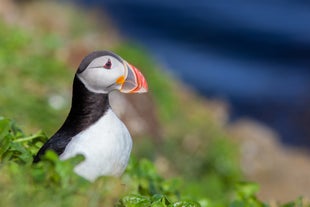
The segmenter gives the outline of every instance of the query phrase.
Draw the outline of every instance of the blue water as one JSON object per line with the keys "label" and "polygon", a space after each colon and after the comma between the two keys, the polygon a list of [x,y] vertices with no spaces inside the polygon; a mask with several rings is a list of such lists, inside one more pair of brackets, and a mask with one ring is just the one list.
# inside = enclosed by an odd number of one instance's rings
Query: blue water
{"label": "blue water", "polygon": [[232,110],[232,120],[244,116],[248,116],[263,122],[276,130],[281,136],[282,141],[287,144],[296,145],[310,146],[310,1],[274,1],[270,2],[260,1],[243,1],[239,0],[232,3],[209,2],[201,0],[188,1],[180,0],[107,0],[103,1],[93,0],[81,0],[86,5],[99,8],[110,16],[112,20],[119,28],[123,35],[141,43],[150,51],[157,60],[166,66],[170,72],[194,88],[204,96],[221,98],[230,102]]}

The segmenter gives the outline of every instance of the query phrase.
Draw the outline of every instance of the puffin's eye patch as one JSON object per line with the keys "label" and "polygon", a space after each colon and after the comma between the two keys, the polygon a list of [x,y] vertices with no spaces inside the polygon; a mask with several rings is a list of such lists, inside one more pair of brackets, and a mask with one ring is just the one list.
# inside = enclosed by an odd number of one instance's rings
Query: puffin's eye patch
{"label": "puffin's eye patch", "polygon": [[110,59],[110,57],[103,67],[106,69],[111,69],[112,63]]}

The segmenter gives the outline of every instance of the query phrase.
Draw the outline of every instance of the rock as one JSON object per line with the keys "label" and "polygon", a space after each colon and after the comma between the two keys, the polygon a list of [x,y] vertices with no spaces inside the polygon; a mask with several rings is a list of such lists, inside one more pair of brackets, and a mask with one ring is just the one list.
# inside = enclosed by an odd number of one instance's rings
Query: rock
{"label": "rock", "polygon": [[309,154],[301,150],[288,147],[279,142],[278,135],[273,130],[258,122],[248,119],[242,119],[232,123],[229,127],[229,132],[240,145],[241,165],[242,170],[248,180],[249,180],[259,183],[261,188],[258,195],[262,200],[269,201],[276,201],[285,202],[290,201],[302,196],[310,198],[310,159]]}

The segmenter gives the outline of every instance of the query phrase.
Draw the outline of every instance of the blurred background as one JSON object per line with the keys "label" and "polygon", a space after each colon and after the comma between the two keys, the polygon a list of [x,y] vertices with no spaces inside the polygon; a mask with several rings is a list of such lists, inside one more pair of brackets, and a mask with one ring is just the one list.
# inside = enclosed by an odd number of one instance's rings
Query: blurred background
{"label": "blurred background", "polygon": [[232,118],[243,116],[249,116],[265,123],[277,131],[285,144],[304,146],[310,146],[310,25],[310,3],[306,1],[283,2],[237,1],[233,3],[196,1],[190,2],[175,1],[123,0],[107,0],[103,1],[87,0],[82,2],[102,10],[110,16],[112,21],[116,23],[124,36],[132,38],[147,47],[150,52],[175,75],[200,92],[203,96],[220,98],[229,101],[231,106]]}
{"label": "blurred background", "polygon": [[251,180],[262,186],[258,196],[265,200],[287,201],[302,196],[310,197],[310,159],[309,155],[310,139],[310,67],[310,4],[306,1],[285,1],[263,2],[259,1],[226,3],[198,1],[108,0],[103,1],[81,0],[67,2],[53,1],[20,0],[16,1],[2,0],[0,7],[0,115],[14,119],[29,134],[42,129],[49,137],[62,124],[70,107],[72,77],[81,59],[92,50],[106,49],[114,51],[136,66],[146,75],[150,88],[150,93],[142,96],[127,96],[116,93],[111,96],[112,106],[131,131],[135,144],[133,154],[139,158],[146,157],[154,162],[161,174],[166,177],[180,176],[187,183],[179,190],[192,197],[200,198],[206,196],[216,202],[225,203],[236,183],[241,180]]}

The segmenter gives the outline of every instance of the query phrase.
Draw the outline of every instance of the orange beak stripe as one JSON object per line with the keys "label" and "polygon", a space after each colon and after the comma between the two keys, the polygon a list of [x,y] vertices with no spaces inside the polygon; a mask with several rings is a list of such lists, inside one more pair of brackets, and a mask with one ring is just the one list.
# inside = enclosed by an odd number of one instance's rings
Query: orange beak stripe
{"label": "orange beak stripe", "polygon": [[125,81],[125,77],[123,75],[119,77],[116,81],[117,84],[123,84]]}

